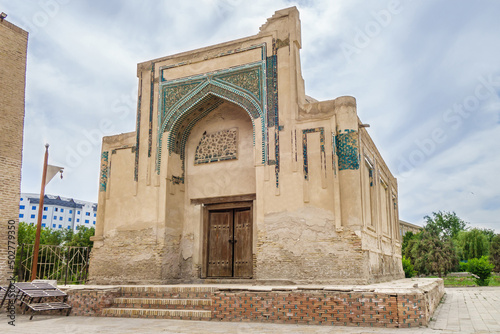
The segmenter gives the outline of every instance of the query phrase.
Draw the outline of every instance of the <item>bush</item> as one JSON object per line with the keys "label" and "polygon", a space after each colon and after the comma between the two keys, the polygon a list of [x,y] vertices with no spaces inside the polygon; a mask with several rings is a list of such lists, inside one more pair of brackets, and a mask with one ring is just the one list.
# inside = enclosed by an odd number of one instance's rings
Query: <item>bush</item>
{"label": "bush", "polygon": [[405,278],[410,278],[415,276],[416,274],[416,273],[412,264],[411,263],[410,259],[407,258],[403,255],[402,261],[403,269],[405,273]]}
{"label": "bush", "polygon": [[479,286],[485,286],[489,285],[489,281],[494,265],[489,262],[487,256],[483,256],[479,259],[475,258],[468,261],[468,266],[469,272],[478,276],[479,278],[474,279]]}
{"label": "bush", "polygon": [[467,262],[460,262],[459,265],[459,272],[467,272],[469,271],[468,264]]}

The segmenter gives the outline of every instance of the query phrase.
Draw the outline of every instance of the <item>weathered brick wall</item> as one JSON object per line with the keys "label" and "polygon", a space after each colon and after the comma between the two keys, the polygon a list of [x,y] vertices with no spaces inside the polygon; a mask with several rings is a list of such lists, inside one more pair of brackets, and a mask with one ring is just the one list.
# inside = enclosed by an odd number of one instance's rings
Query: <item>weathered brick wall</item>
{"label": "weathered brick wall", "polygon": [[120,295],[119,288],[110,288],[108,289],[63,289],[68,295],[68,303],[73,307],[71,315],[76,316],[101,316],[103,308],[111,307],[114,299]]}
{"label": "weathered brick wall", "polygon": [[408,294],[365,292],[304,291],[291,292],[252,292],[248,291],[234,292],[216,292],[212,298],[212,319],[222,321],[241,321],[338,326],[403,328],[424,326],[428,324],[430,316],[426,311],[426,296],[420,293]]}
{"label": "weathered brick wall", "polygon": [[160,244],[158,244],[155,233],[152,229],[145,229],[147,230],[125,231],[116,232],[106,237],[104,245],[94,246],[90,256],[89,279],[89,283],[94,284],[157,284],[161,283],[162,261],[162,252]]}
{"label": "weathered brick wall", "polygon": [[[10,270],[8,266],[8,257],[9,253],[8,246],[8,225],[15,226],[17,231],[19,208],[22,153],[24,114],[25,82],[27,46],[28,33],[3,19],[0,23],[0,144],[0,284],[5,285],[10,275]],[[13,242],[17,244],[16,240],[11,240],[11,247]]]}

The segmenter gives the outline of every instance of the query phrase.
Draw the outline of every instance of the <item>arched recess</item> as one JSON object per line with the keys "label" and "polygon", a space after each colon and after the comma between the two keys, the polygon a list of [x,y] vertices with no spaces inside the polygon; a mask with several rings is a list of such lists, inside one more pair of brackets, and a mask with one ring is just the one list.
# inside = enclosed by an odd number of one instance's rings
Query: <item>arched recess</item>
{"label": "arched recess", "polygon": [[[257,134],[262,136],[262,153],[261,162],[265,165],[267,158],[266,144],[267,139],[266,104],[264,103],[266,94],[264,80],[259,80],[259,85],[264,85],[263,92],[260,99],[246,89],[232,85],[227,84],[223,81],[211,78],[207,78],[206,80],[192,85],[196,87],[175,102],[167,111],[161,105],[159,114],[160,122],[156,170],[159,175],[160,169],[162,150],[161,152],[164,132],[168,132],[168,148],[169,154],[174,153],[179,154],[182,164],[182,175],[175,178],[176,183],[184,183],[185,163],[185,147],[186,141],[193,127],[197,122],[219,106],[226,100],[239,106],[247,112],[252,122],[253,130],[253,143],[255,146],[255,137]],[[261,129],[256,129],[254,119],[260,118]],[[160,101],[164,100],[163,96]]]}

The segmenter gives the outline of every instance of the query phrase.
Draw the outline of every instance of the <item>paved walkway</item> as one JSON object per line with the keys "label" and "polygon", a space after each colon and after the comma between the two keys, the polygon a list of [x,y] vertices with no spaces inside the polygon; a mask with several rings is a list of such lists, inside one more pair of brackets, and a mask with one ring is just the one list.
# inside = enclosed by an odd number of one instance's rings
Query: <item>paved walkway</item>
{"label": "paved walkway", "polygon": [[481,288],[447,288],[445,298],[436,311],[428,328],[395,329],[341,327],[293,325],[284,325],[253,323],[231,323],[211,321],[207,322],[195,321],[169,320],[114,318],[92,317],[83,317],[35,316],[33,320],[29,321],[27,316],[18,315],[14,327],[7,324],[8,319],[4,313],[0,314],[0,333],[47,334],[114,333],[231,333],[261,333],[265,334],[292,333],[444,333],[500,333],[500,287],[485,287]]}

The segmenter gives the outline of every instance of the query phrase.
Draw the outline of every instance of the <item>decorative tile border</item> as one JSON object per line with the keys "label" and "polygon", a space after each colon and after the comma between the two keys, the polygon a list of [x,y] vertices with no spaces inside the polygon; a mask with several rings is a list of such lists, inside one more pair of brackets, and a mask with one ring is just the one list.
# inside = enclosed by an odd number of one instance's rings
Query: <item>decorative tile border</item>
{"label": "decorative tile border", "polygon": [[152,143],[152,127],[153,113],[154,93],[154,82],[155,68],[155,64],[153,61],[151,66],[150,85],[150,110],[149,119],[148,140],[148,157],[151,157]]}
{"label": "decorative tile border", "polygon": [[[283,130],[283,126],[279,125],[278,96],[278,90],[277,59],[277,55],[275,54],[266,58],[267,76],[267,85],[268,95],[267,100],[268,106],[267,110],[268,112],[267,119],[269,128],[274,127],[274,135],[275,157],[274,161],[275,169],[275,185],[278,190],[279,188],[280,157],[279,131]],[[275,46],[273,44],[273,50],[275,50]]]}
{"label": "decorative tile border", "polygon": [[326,171],[326,163],[325,142],[324,127],[315,128],[307,129],[302,130],[302,135],[303,157],[303,168],[304,176],[305,180],[309,180],[309,167],[308,163],[307,144],[307,134],[309,133],[320,132],[320,146],[321,160],[322,170]]}
{"label": "decorative tile border", "polygon": [[101,192],[105,192],[107,187],[108,171],[108,151],[104,151],[101,156],[101,160],[100,179],[100,184],[99,191]]}

